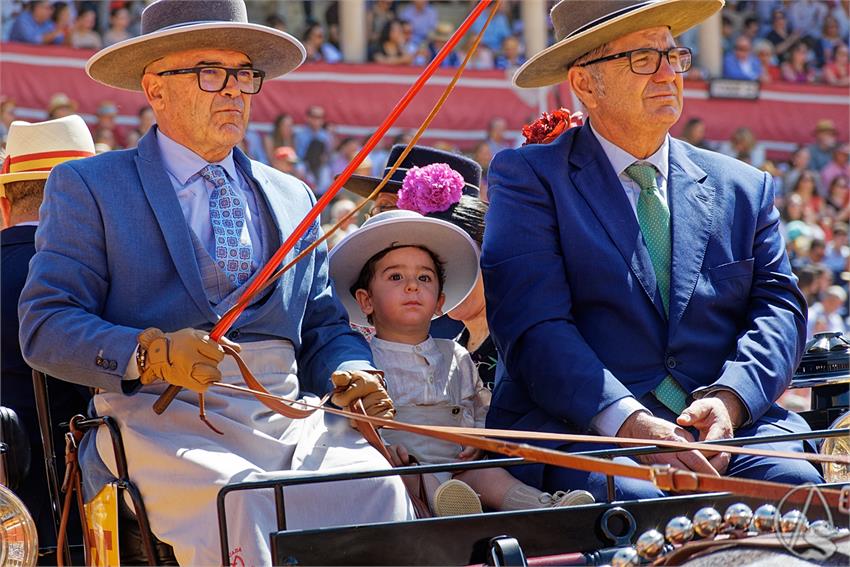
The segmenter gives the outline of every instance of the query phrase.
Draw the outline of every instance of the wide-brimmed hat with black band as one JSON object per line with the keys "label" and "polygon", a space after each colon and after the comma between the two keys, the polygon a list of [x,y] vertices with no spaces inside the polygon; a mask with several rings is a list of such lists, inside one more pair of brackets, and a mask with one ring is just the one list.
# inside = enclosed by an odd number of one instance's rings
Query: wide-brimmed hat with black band
{"label": "wide-brimmed hat with black band", "polygon": [[246,55],[254,68],[264,71],[268,79],[288,73],[298,67],[306,57],[306,50],[299,41],[287,33],[265,26],[248,22],[245,0],[209,0],[199,1],[177,0],[157,0],[146,7],[142,14],[141,35],[118,43],[98,52],[87,61],[86,72],[91,78],[106,85],[132,91],[141,91],[141,81],[144,70],[150,63],[176,52],[199,49],[223,49],[237,51]]}
{"label": "wide-brimmed hat with black band", "polygon": [[551,9],[551,18],[555,31],[556,43],[535,55],[519,68],[513,78],[514,85],[527,88],[548,86],[563,82],[569,65],[583,55],[605,44],[628,34],[653,27],[667,26],[674,37],[701,23],[723,7],[725,0],[630,0],[562,0]]}
{"label": "wide-brimmed hat with black band", "polygon": [[[473,160],[464,156],[430,147],[415,145],[381,191],[388,193],[398,193],[408,172],[414,167],[422,167],[438,163],[444,163],[461,175],[464,181],[463,194],[478,197],[480,192],[480,186],[482,171],[481,166]],[[343,187],[348,190],[362,197],[367,198],[381,182],[382,178],[360,175],[352,175]],[[384,177],[402,153],[406,146],[398,143],[391,148],[384,171]]]}

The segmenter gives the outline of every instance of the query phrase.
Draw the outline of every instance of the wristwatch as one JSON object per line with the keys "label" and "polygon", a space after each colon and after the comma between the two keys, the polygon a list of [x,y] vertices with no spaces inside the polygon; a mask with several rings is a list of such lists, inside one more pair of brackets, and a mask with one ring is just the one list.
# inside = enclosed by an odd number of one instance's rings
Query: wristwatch
{"label": "wristwatch", "polygon": [[146,368],[148,351],[146,346],[143,346],[140,342],[136,349],[136,362],[138,371],[140,376],[143,374]]}

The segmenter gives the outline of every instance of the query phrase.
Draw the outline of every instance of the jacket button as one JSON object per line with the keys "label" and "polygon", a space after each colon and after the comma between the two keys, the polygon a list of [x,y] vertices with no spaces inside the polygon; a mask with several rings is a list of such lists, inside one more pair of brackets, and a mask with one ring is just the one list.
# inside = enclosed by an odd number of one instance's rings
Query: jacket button
{"label": "jacket button", "polygon": [[234,329],[228,333],[228,338],[232,340],[237,340],[239,337],[241,333],[238,329]]}
{"label": "jacket button", "polygon": [[109,370],[116,370],[117,366],[117,362],[113,360],[114,361],[110,361],[109,366]]}
{"label": "jacket button", "polygon": [[668,356],[665,361],[665,364],[668,369],[673,369],[677,366],[677,362],[674,356]]}
{"label": "jacket button", "polygon": [[98,356],[97,356],[95,360],[95,364],[98,366],[104,366],[105,361],[102,357]]}

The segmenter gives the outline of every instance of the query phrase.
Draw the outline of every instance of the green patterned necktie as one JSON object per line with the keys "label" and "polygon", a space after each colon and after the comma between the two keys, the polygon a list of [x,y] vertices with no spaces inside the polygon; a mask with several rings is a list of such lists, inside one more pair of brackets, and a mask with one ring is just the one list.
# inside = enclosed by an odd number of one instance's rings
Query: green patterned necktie
{"label": "green patterned necktie", "polygon": [[[662,200],[656,181],[656,169],[653,165],[636,163],[625,169],[626,174],[638,184],[641,190],[637,205],[637,216],[641,231],[648,250],[655,274],[658,288],[661,295],[665,313],[669,313],[669,304],[671,269],[671,243],[670,214],[667,204]],[[687,406],[687,393],[669,374],[653,391],[657,399],[678,416]]]}
{"label": "green patterned necktie", "polygon": [[653,165],[636,163],[625,169],[626,174],[640,186],[641,190],[637,205],[637,217],[650,257],[656,277],[657,284],[666,313],[668,312],[671,264],[671,238],[669,209],[661,197],[656,182],[656,169]]}

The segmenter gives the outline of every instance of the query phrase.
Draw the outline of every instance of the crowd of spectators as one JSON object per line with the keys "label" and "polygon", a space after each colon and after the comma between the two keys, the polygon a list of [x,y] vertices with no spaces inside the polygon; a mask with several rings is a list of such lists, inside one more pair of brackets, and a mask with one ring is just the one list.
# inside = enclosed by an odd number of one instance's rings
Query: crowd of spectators
{"label": "crowd of spectators", "polygon": [[[848,35],[850,31],[850,0],[728,0],[722,13],[723,77],[764,82],[818,83],[850,87],[850,58],[848,54]],[[62,44],[77,48],[96,49],[114,44],[137,33],[144,0],[111,0],[109,22],[98,22],[98,2],[93,0],[60,1],[44,0],[30,2],[3,0],[3,39],[36,44]],[[452,34],[465,11],[466,0],[431,2],[427,0],[367,0],[365,36],[369,61],[389,65],[426,65]],[[299,20],[289,25],[274,1],[266,3],[268,11],[262,23],[291,33],[303,40],[309,62],[338,63],[344,61],[340,42],[339,1],[313,2],[303,1]],[[469,65],[473,69],[515,69],[526,61],[520,0],[504,0],[484,34],[480,45]],[[689,75],[696,78],[707,78],[711,75],[699,64],[698,30],[692,30],[679,40],[694,49],[697,63]],[[473,40],[470,34],[458,49],[442,63],[446,67],[457,67]],[[486,20],[486,12],[472,26],[472,32],[479,32]]]}
{"label": "crowd of spectators", "polygon": [[818,83],[845,87],[850,86],[850,60],[848,56],[848,36],[850,32],[850,3],[846,0],[729,0],[723,12],[722,22],[724,54],[723,77],[728,79],[751,80],[767,83],[779,81],[789,83]]}
{"label": "crowd of spectators", "polygon": [[[695,145],[720,151],[769,172],[775,180],[776,198],[791,259],[811,306],[810,333],[825,329],[847,331],[847,306],[838,289],[846,294],[850,273],[847,225],[850,220],[850,147],[846,140],[838,140],[834,124],[824,119],[813,125],[813,143],[797,148],[786,162],[774,163],[766,158],[766,151],[747,127],[739,127],[725,143],[715,145],[705,140],[705,124],[697,117],[684,126],[682,137]],[[810,82],[815,81],[848,86],[848,30],[850,0],[728,0],[722,16],[726,77],[771,81]],[[297,125],[289,113],[280,114],[267,135],[252,129],[241,146],[251,157],[299,177],[321,196],[367,139],[337,135],[320,105],[306,109],[304,123]],[[109,23],[98,25],[98,1],[55,2],[3,0],[4,38],[33,43],[62,44],[93,50],[136,35],[144,1],[111,1]],[[452,33],[456,24],[440,18],[447,4],[423,1],[369,0],[366,21],[370,60],[385,64],[426,64]],[[524,63],[519,1],[505,1],[484,34],[473,68],[511,68]],[[306,22],[300,34],[310,60],[331,63],[343,60],[339,46],[339,2],[302,2]],[[129,129],[115,124],[116,106],[105,100],[98,107],[93,135],[100,151],[134,146],[154,121],[149,107],[139,110],[139,126]],[[501,149],[517,145],[518,140],[508,132],[505,119],[494,118],[488,126],[486,139],[466,151],[485,169],[483,185],[486,192],[486,171],[492,156]],[[358,173],[381,176],[390,146],[410,140],[408,132],[386,140],[363,163]],[[47,109],[50,119],[76,112],[76,103],[60,92],[52,97]],[[14,117],[14,101],[0,101],[0,140]],[[271,13],[264,23],[293,33],[281,14]],[[435,142],[443,150],[462,151],[449,142]],[[463,55],[462,50],[444,63],[457,66]],[[481,30],[483,17],[474,23],[473,30]],[[691,46],[693,37],[682,40]]]}

